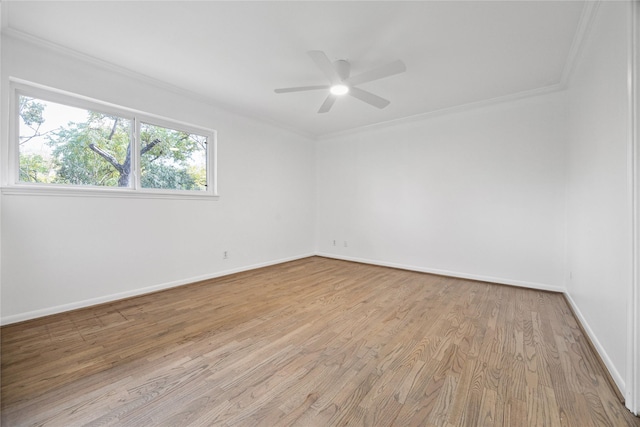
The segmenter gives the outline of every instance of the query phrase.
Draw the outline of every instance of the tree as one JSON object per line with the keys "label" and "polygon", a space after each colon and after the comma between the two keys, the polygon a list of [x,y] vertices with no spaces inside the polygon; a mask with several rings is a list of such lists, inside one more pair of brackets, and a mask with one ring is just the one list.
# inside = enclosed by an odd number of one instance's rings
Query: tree
{"label": "tree", "polygon": [[[46,104],[32,98],[20,96],[20,116],[24,125],[20,129],[21,150],[20,155],[20,181],[45,182],[81,185],[114,186],[129,187],[132,174],[132,121],[121,117],[87,110],[87,120],[59,124],[56,128],[43,133],[39,129],[47,121]],[[140,130],[141,183],[144,188],[154,188],[196,190],[206,188],[206,166],[204,161],[206,150],[206,137],[143,123]],[[26,148],[35,138],[44,139],[49,148],[48,156],[32,153]]]}
{"label": "tree", "polygon": [[31,155],[21,156],[20,160],[19,175],[20,181],[27,182],[49,182],[49,174],[50,168],[48,163],[40,154],[29,154]]}
{"label": "tree", "polygon": [[48,143],[53,149],[54,163],[56,167],[57,183],[84,185],[115,186],[129,186],[130,172],[130,145],[130,121],[100,113],[89,112],[87,120],[81,123],[70,122],[67,126],[60,128],[48,137]]}
{"label": "tree", "polygon": [[[44,109],[44,105],[31,98],[24,97],[20,97],[19,102],[19,106],[20,116],[24,125],[24,134],[19,135],[19,145],[22,146],[34,138],[41,137],[40,128],[44,122],[43,113]],[[19,177],[20,181],[35,182],[47,182],[49,169],[49,164],[42,155],[36,154],[26,154],[20,156],[19,169]]]}
{"label": "tree", "polygon": [[21,96],[19,100],[19,105],[20,115],[24,123],[31,131],[31,135],[26,136],[20,135],[20,144],[24,144],[33,138],[41,135],[39,131],[41,126],[44,122],[43,113],[44,109],[44,105],[36,101],[35,99]]}
{"label": "tree", "polygon": [[176,171],[176,169],[161,163],[150,163],[146,166],[141,178],[141,184],[143,188],[178,188],[188,190],[196,189],[196,182],[193,176],[191,176],[187,170],[183,169]]}
{"label": "tree", "polygon": [[[141,145],[141,183],[144,188],[172,188],[188,190],[206,190],[206,165],[204,156],[200,167],[194,167],[192,160],[197,152],[203,156],[206,152],[206,138],[201,136],[149,124],[142,123],[140,133]],[[205,180],[201,179],[204,173]]]}

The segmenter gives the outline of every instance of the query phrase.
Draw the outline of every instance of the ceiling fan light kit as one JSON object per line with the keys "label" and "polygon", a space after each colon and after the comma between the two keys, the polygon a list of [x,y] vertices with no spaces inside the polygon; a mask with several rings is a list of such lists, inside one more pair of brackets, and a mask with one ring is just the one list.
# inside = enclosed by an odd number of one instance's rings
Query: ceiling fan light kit
{"label": "ceiling fan light kit", "polygon": [[308,54],[328,79],[330,84],[326,85],[306,86],[275,89],[275,93],[283,93],[329,89],[329,93],[317,113],[324,113],[329,111],[338,97],[347,94],[368,104],[381,109],[389,105],[390,101],[380,97],[372,93],[356,87],[357,85],[388,77],[406,71],[406,66],[402,61],[398,60],[393,62],[370,70],[352,77],[350,75],[350,63],[345,60],[339,60],[332,63],[323,51],[309,51]]}
{"label": "ceiling fan light kit", "polygon": [[338,84],[330,87],[330,91],[333,95],[337,95],[338,96],[347,94],[349,91],[349,87],[346,85],[342,84]]}

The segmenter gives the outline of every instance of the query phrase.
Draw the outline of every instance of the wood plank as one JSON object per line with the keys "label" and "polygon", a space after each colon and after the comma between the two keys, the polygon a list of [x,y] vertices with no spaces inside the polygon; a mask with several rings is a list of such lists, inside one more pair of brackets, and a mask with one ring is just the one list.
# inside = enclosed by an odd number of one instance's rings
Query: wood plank
{"label": "wood plank", "polygon": [[1,328],[1,425],[115,425],[122,426],[177,425],[274,426],[401,425],[442,426],[479,425],[640,426],[640,420],[629,413],[619,401],[598,358],[563,297],[559,294],[313,257],[8,326]]}

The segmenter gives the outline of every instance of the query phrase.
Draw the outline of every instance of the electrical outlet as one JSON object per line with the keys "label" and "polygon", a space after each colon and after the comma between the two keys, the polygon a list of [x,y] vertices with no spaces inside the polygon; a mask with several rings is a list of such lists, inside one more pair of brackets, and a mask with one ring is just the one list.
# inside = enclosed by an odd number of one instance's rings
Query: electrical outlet
{"label": "electrical outlet", "polygon": [[223,259],[228,259],[228,251],[224,251],[223,254]]}
{"label": "electrical outlet", "polygon": [[336,246],[336,240],[333,240],[333,246]]}
{"label": "electrical outlet", "polygon": [[344,247],[348,247],[347,241],[345,239],[344,243]]}

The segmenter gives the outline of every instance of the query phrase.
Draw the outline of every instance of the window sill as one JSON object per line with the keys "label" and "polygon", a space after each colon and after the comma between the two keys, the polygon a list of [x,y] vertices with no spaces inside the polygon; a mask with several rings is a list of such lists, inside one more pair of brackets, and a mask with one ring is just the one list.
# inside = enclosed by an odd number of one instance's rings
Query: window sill
{"label": "window sill", "polygon": [[58,187],[54,188],[39,186],[17,186],[6,186],[1,188],[1,195],[42,196],[73,197],[131,198],[144,199],[164,199],[187,200],[205,200],[214,201],[220,199],[217,194],[200,192],[196,194],[192,192],[152,190],[138,190],[119,188],[74,188]]}

